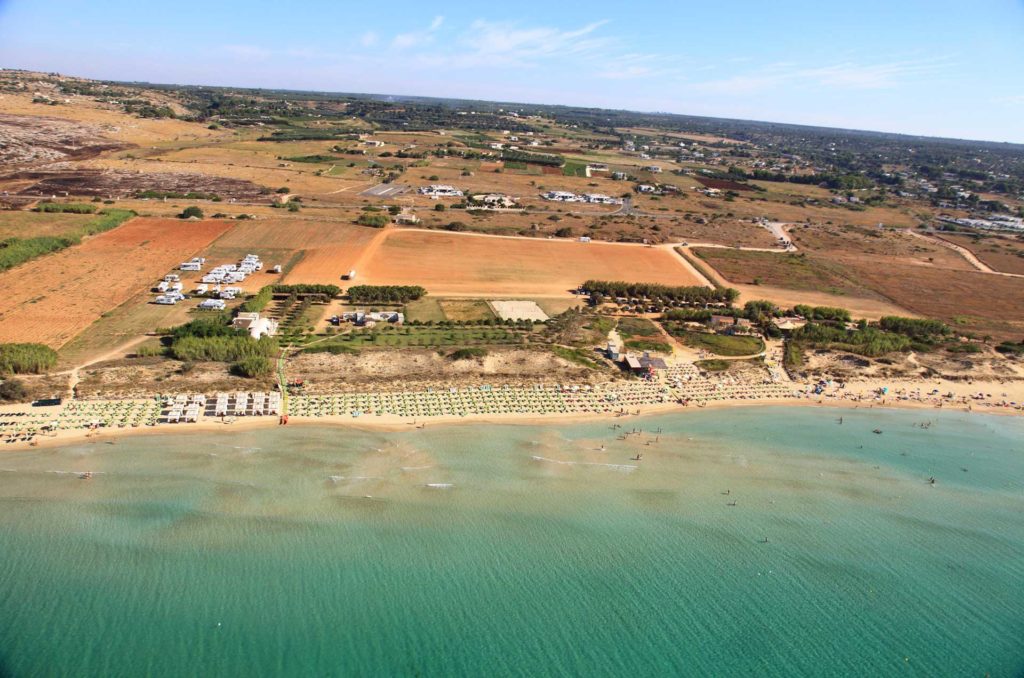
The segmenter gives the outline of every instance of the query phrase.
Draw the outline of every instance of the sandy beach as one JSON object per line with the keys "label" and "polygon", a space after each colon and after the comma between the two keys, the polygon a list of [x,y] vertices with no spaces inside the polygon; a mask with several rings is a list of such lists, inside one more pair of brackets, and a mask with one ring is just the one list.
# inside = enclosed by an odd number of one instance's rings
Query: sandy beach
{"label": "sandy beach", "polygon": [[[284,404],[287,420],[275,412],[254,416],[211,416],[208,405],[196,421],[167,423],[167,403],[156,400],[116,401],[112,400],[70,401],[57,406],[36,407],[26,404],[0,407],[0,451],[53,446],[87,440],[112,442],[127,435],[157,435],[165,433],[241,430],[279,426],[327,425],[367,430],[397,430],[466,424],[539,424],[632,418],[683,410],[782,405],[801,407],[947,409],[1009,415],[1024,414],[1024,382],[921,380],[871,380],[841,383],[825,381],[805,383],[783,381],[748,383],[725,377],[705,380],[685,371],[664,373],[656,382],[626,382],[597,387],[553,387],[546,390],[466,387],[447,391],[391,394],[305,395],[289,397]],[[89,413],[117,412],[121,418]],[[455,412],[455,398],[465,409]],[[395,413],[397,402],[406,414]],[[536,397],[528,406],[521,399]]]}

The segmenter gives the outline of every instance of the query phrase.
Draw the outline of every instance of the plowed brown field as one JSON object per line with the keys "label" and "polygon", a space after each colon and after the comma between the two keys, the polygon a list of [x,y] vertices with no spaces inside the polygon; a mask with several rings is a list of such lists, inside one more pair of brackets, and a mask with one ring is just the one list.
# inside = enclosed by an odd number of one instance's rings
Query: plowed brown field
{"label": "plowed brown field", "polygon": [[500,237],[411,230],[387,230],[369,246],[357,265],[358,283],[375,284],[420,284],[433,294],[460,296],[514,295],[519,296],[563,296],[588,279],[621,280],[679,285],[701,285],[673,253],[662,249],[622,244]]}
{"label": "plowed brown field", "polygon": [[184,260],[200,251],[233,225],[227,221],[184,222],[174,219],[136,218],[113,230],[89,239],[80,245],[34,260],[0,275],[0,342],[40,342],[57,349],[107,312],[149,287]]}

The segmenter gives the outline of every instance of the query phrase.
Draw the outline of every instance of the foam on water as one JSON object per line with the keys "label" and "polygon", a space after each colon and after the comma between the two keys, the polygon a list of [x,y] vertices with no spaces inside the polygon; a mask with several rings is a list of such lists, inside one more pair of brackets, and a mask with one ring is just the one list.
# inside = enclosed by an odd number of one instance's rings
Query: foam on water
{"label": "foam on water", "polygon": [[44,675],[595,675],[1022,675],[1024,659],[1024,427],[1019,419],[930,412],[842,411],[797,408],[690,412],[629,422],[647,431],[620,441],[607,422],[547,427],[452,426],[377,434],[335,429],[289,428],[235,433],[124,438],[115,446],[88,444],[4,455],[0,500],[0,676]]}

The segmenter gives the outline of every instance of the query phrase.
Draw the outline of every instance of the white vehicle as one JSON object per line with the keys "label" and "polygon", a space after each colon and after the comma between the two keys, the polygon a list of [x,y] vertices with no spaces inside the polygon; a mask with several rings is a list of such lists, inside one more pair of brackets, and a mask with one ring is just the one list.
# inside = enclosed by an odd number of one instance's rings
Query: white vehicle
{"label": "white vehicle", "polygon": [[162,295],[155,298],[155,303],[163,305],[174,305],[180,300],[174,296]]}
{"label": "white vehicle", "polygon": [[208,284],[198,284],[194,290],[195,294],[205,294],[208,290]]}
{"label": "white vehicle", "polygon": [[198,308],[206,310],[224,310],[226,306],[225,301],[220,299],[207,299],[199,304]]}
{"label": "white vehicle", "polygon": [[156,285],[155,290],[158,292],[166,292],[169,288],[169,283],[166,281],[161,281]]}

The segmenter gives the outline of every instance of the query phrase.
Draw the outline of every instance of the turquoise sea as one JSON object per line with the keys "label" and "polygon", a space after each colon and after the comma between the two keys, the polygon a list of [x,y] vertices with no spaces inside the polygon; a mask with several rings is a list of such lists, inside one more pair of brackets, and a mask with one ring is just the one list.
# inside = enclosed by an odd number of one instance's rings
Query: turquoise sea
{"label": "turquoise sea", "polygon": [[0,454],[0,676],[1024,676],[1024,419],[942,412],[753,407],[551,426],[452,425],[380,433],[341,428],[292,427],[231,433],[143,436]]}

